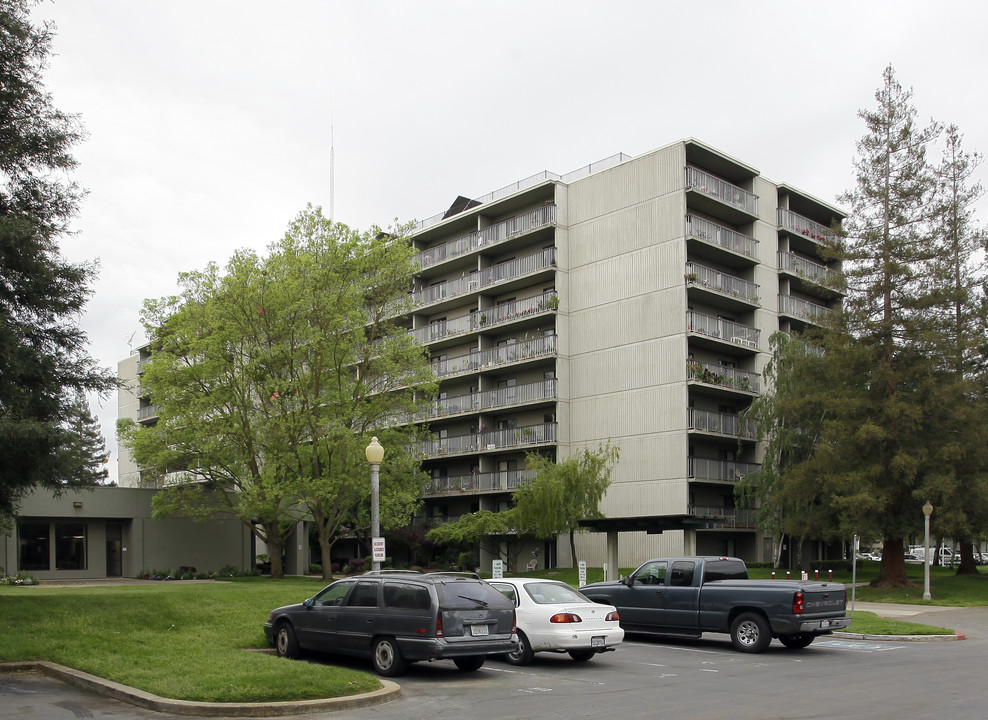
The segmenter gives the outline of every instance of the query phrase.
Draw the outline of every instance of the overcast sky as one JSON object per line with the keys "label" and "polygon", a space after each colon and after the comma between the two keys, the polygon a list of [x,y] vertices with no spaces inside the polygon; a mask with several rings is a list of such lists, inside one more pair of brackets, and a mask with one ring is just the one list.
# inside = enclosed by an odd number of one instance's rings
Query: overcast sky
{"label": "overcast sky", "polygon": [[[883,69],[890,63],[913,97],[923,123],[932,117],[961,126],[967,150],[987,151],[986,94],[988,3],[915,1],[737,2],[448,1],[346,2],[307,0],[42,0],[32,15],[58,26],[47,84],[60,110],[81,115],[89,136],[77,149],[77,181],[90,192],[62,250],[71,260],[99,259],[101,269],[84,321],[93,356],[112,369],[145,339],[138,318],[143,299],[176,293],[178,272],[225,263],[237,248],[263,249],[282,235],[291,219],[311,201],[355,229],[433,216],[459,195],[476,197],[543,170],[564,174],[619,152],[635,155],[693,136],[758,169],[771,180],[788,182],[830,203],[853,185],[854,142],[864,133],[858,110],[872,107]],[[111,479],[116,479],[115,395],[95,406],[111,452]]]}

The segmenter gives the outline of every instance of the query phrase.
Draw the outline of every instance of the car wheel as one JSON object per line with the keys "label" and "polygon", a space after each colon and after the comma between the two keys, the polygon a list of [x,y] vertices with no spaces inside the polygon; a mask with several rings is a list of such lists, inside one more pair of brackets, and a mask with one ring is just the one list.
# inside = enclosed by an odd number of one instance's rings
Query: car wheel
{"label": "car wheel", "polygon": [[287,622],[283,622],[277,626],[275,637],[275,642],[276,654],[280,657],[291,659],[297,659],[300,655],[300,651],[296,636],[293,627]]}
{"label": "car wheel", "polygon": [[506,654],[505,657],[508,663],[518,666],[528,665],[533,659],[534,653],[527,638],[521,631],[517,632],[518,643],[515,650]]}
{"label": "car wheel", "polygon": [[735,649],[742,652],[757,653],[764,651],[771,642],[771,631],[767,621],[760,613],[742,613],[733,622],[731,626],[731,640]]}
{"label": "car wheel", "polygon": [[375,639],[372,649],[372,662],[375,672],[381,676],[392,677],[401,675],[407,667],[407,663],[403,657],[395,640],[389,637]]}
{"label": "car wheel", "polygon": [[470,672],[478,670],[484,665],[486,657],[484,655],[459,657],[453,659],[454,663],[460,671]]}
{"label": "car wheel", "polygon": [[813,641],[815,636],[809,633],[801,633],[803,634],[788,635],[779,637],[780,642],[786,647],[790,649],[801,649],[810,645]]}
{"label": "car wheel", "polygon": [[573,660],[577,662],[585,662],[591,659],[596,653],[592,650],[570,650],[568,653]]}

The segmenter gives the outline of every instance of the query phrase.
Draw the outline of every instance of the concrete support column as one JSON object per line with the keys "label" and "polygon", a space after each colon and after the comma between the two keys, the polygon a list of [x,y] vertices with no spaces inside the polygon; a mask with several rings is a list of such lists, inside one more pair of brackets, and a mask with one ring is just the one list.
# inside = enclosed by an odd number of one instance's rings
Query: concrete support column
{"label": "concrete support column", "polygon": [[607,548],[606,553],[608,566],[606,580],[615,580],[619,579],[618,531],[609,531],[606,533],[607,539]]}

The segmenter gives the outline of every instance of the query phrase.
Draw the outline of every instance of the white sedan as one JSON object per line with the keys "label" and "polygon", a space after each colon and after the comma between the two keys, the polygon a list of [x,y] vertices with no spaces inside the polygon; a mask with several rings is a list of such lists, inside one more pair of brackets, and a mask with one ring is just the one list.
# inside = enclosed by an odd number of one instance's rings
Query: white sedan
{"label": "white sedan", "polygon": [[515,603],[518,649],[504,657],[513,665],[526,665],[531,661],[535,652],[566,652],[576,661],[587,661],[596,654],[613,650],[624,639],[624,631],[619,625],[619,617],[615,606],[595,603],[568,585],[560,581],[532,578],[504,578],[487,581]]}

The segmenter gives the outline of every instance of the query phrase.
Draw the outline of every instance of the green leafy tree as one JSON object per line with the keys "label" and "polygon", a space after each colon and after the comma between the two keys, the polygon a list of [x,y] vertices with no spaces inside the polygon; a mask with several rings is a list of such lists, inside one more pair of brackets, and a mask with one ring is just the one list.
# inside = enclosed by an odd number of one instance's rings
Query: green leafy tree
{"label": "green leafy tree", "polygon": [[86,458],[77,456],[82,446],[69,444],[61,423],[70,415],[77,392],[109,392],[115,380],[106,369],[98,367],[85,351],[86,337],[76,323],[89,295],[94,265],[66,263],[57,244],[77,210],[83,192],[67,175],[77,165],[70,148],[84,137],[78,118],[55,109],[43,78],[51,52],[53,33],[50,25],[32,26],[29,16],[32,0],[5,0],[0,6],[0,458],[0,520],[10,520],[21,496],[30,488],[43,487],[58,495],[66,486],[89,484],[90,476],[73,477],[65,470],[86,465]]}
{"label": "green leafy tree", "polygon": [[455,521],[444,523],[426,533],[428,540],[434,543],[450,545],[469,545],[478,544],[492,555],[501,556],[502,543],[501,539],[516,532],[518,527],[517,520],[517,507],[497,512],[485,510],[463,515]]}
{"label": "green leafy tree", "polygon": [[608,443],[596,450],[585,449],[581,452],[559,462],[541,454],[531,453],[526,458],[527,467],[536,473],[532,481],[521,485],[513,494],[516,513],[514,518],[520,531],[528,532],[541,539],[549,539],[564,533],[568,534],[574,567],[577,560],[575,538],[581,519],[598,518],[602,516],[600,504],[610,484],[612,471],[619,458],[619,449]]}
{"label": "green leafy tree", "polygon": [[[401,229],[360,233],[325,219],[318,208],[309,207],[294,220],[284,238],[271,246],[265,259],[246,251],[237,252],[222,276],[216,267],[182,275],[183,295],[145,304],[144,322],[153,339],[153,360],[141,380],[159,410],[158,424],[124,433],[138,463],[185,480],[159,497],[161,510],[208,514],[221,506],[219,500],[271,546],[272,574],[279,574],[283,537],[302,516],[315,522],[325,577],[330,577],[332,544],[343,532],[368,526],[364,512],[370,491],[364,448],[373,429],[389,450],[382,471],[382,528],[406,523],[418,500],[422,477],[413,454],[415,436],[396,427],[434,393],[434,379],[421,346],[391,320],[406,300],[408,284],[415,267],[413,252]],[[207,488],[228,489],[211,502],[203,498]]]}

